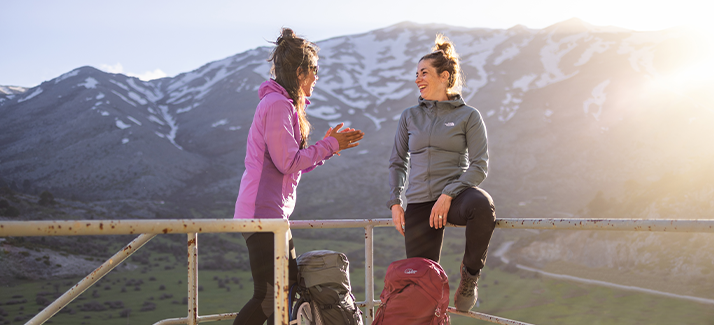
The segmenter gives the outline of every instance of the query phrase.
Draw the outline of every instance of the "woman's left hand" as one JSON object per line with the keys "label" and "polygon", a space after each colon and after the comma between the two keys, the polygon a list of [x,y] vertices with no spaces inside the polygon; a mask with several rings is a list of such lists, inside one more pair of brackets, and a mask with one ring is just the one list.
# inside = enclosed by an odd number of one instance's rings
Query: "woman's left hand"
{"label": "woman's left hand", "polygon": [[452,197],[445,194],[441,194],[437,201],[434,205],[431,211],[430,218],[430,227],[437,229],[439,229],[445,226],[447,222],[447,218],[451,203]]}
{"label": "woman's left hand", "polygon": [[[330,127],[323,138],[323,140],[326,139],[331,136],[331,133],[333,129],[334,128]],[[346,128],[344,129],[339,131],[339,133],[354,131],[356,130],[353,128]],[[335,153],[339,156],[340,156],[339,152],[342,150],[340,150]]]}

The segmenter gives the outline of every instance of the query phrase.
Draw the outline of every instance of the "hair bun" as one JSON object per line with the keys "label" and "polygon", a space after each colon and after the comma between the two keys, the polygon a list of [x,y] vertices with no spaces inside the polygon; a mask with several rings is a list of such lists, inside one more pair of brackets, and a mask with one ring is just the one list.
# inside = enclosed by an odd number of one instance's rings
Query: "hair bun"
{"label": "hair bun", "polygon": [[459,57],[452,42],[442,34],[436,34],[435,44],[432,48],[432,52],[422,57],[419,61],[426,60],[430,60],[431,65],[435,68],[437,73],[440,74],[445,71],[449,73],[449,78],[447,92],[449,96],[460,94],[463,83],[463,73],[459,61]]}
{"label": "hair bun", "polygon": [[293,30],[289,28],[284,27],[281,31],[281,35],[276,39],[275,45],[281,46],[284,43],[284,41],[293,39],[297,38],[297,36]]}
{"label": "hair bun", "polygon": [[447,59],[458,59],[458,55],[455,50],[453,43],[447,37],[442,34],[437,34],[435,41],[435,46],[431,49],[434,51],[441,51]]}

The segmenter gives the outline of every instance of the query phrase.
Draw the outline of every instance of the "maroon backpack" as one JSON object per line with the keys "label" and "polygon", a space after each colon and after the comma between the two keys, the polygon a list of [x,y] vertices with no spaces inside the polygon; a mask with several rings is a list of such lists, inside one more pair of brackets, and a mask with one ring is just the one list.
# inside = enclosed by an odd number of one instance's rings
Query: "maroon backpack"
{"label": "maroon backpack", "polygon": [[396,324],[425,325],[450,325],[450,319],[447,313],[449,301],[449,288],[448,277],[439,264],[429,259],[415,257],[396,261],[390,264],[387,271],[384,288],[380,296],[381,302],[372,325],[391,325]]}

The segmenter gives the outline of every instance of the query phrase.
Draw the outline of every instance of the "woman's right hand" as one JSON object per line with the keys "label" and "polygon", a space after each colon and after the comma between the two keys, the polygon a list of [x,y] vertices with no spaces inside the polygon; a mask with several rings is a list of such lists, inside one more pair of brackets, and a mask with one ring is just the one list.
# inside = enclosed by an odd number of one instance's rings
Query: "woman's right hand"
{"label": "woman's right hand", "polygon": [[391,208],[392,214],[392,218],[394,225],[398,232],[399,232],[404,236],[405,229],[404,227],[405,223],[404,218],[404,210],[401,205],[397,204],[393,204]]}
{"label": "woman's right hand", "polygon": [[339,145],[339,151],[357,146],[360,144],[356,142],[359,141],[363,138],[364,134],[362,131],[358,130],[344,131],[340,132],[340,130],[344,125],[344,123],[340,123],[329,131],[329,136],[334,137],[338,141]]}

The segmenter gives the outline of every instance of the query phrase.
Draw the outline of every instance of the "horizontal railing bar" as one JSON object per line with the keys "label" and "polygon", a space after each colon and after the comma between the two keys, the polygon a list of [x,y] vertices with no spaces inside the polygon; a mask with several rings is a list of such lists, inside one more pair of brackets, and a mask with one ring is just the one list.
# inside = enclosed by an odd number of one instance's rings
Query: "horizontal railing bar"
{"label": "horizontal railing bar", "polygon": [[462,312],[457,310],[453,307],[448,307],[447,312],[454,314],[472,318],[482,320],[493,323],[505,325],[531,325],[533,324],[513,320],[505,318],[472,311],[466,312]]}
{"label": "horizontal railing bar", "polygon": [[[216,321],[227,320],[235,319],[238,313],[234,312],[235,313],[228,313],[208,315],[198,317],[198,323],[212,322]],[[188,320],[187,316],[182,318],[177,318],[165,319],[157,322],[152,325],[170,325],[187,324]]]}
{"label": "horizontal railing bar", "polygon": [[606,230],[629,231],[646,231],[669,232],[714,232],[714,219],[586,219],[574,218],[552,219],[524,218],[510,218],[506,219],[497,219],[496,228],[521,229],[547,229],[570,230]]}
{"label": "horizontal railing bar", "polygon": [[[284,219],[168,219],[130,220],[65,220],[43,221],[0,221],[0,237],[15,236],[62,236],[85,235],[113,235],[146,233],[157,234],[182,233],[210,233],[272,231],[284,227]],[[496,221],[496,228],[523,229],[595,230],[642,231],[675,232],[714,232],[714,219],[589,219],[569,218],[561,219],[539,218],[501,218]],[[291,220],[290,224],[292,229],[317,229],[362,227],[370,225],[376,227],[386,227],[393,226],[392,219],[379,219],[308,220]]]}
{"label": "horizontal railing bar", "polygon": [[328,220],[290,220],[290,225],[291,229],[319,229],[350,228],[354,228],[370,226],[379,227],[388,227],[393,226],[392,219],[332,219]]}
{"label": "horizontal railing bar", "polygon": [[181,318],[173,318],[161,320],[153,324],[154,325],[172,325],[187,324],[188,322],[188,317],[183,317]]}
{"label": "horizontal railing bar", "polygon": [[282,219],[166,219],[130,220],[63,220],[41,221],[0,221],[0,237],[15,236],[64,236],[87,235],[114,235],[137,234],[164,234],[187,233],[215,233],[238,232],[273,232],[286,227],[286,221]]}

